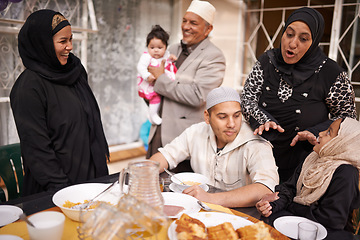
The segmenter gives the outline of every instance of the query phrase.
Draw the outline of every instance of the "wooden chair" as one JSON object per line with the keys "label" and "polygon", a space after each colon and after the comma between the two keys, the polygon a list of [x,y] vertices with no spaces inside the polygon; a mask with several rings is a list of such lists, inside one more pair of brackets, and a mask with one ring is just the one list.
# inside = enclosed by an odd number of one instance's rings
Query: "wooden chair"
{"label": "wooden chair", "polygon": [[[0,146],[0,176],[3,180],[7,189],[8,195],[8,200],[14,199],[20,197],[21,195],[23,183],[23,166],[22,162],[21,155],[20,143],[16,143],[14,144]],[[0,201],[2,202],[6,201],[4,193],[0,187]]]}

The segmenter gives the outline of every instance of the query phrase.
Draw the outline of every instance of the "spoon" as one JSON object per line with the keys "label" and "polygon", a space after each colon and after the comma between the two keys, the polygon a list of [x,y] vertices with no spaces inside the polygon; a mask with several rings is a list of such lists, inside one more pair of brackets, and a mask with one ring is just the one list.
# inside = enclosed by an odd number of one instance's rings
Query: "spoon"
{"label": "spoon", "polygon": [[25,214],[26,213],[22,213],[19,217],[20,219],[24,221],[29,225],[35,228],[34,224],[29,220]]}
{"label": "spoon", "polygon": [[108,191],[110,189],[117,183],[118,183],[118,180],[116,181],[111,184],[105,189],[98,194],[89,201],[86,203],[79,204],[72,207],[70,208],[80,210],[84,210],[91,206],[96,198],[97,198],[101,195]]}
{"label": "spoon", "polygon": [[164,167],[164,171],[168,174],[173,177],[177,180],[183,185],[187,185],[175,176],[174,175],[174,174],[169,171],[165,168]]}
{"label": "spoon", "polygon": [[222,211],[213,209],[209,207],[205,204],[199,200],[197,202],[202,209],[206,211],[212,211],[225,213]]}
{"label": "spoon", "polygon": [[[217,212],[228,214],[231,214],[223,211],[222,211],[214,209],[213,209],[209,207],[201,201],[199,199],[197,202],[202,209],[206,211]],[[248,217],[237,216],[245,219],[248,219]]]}

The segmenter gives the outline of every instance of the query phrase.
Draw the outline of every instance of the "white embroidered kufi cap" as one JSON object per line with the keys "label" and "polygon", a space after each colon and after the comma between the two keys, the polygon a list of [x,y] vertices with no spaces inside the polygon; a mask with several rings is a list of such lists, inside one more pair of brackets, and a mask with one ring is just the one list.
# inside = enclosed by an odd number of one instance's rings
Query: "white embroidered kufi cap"
{"label": "white embroidered kufi cap", "polygon": [[198,15],[202,18],[207,22],[212,25],[213,23],[215,12],[216,10],[214,6],[208,2],[207,1],[193,0],[187,10],[187,12],[192,12]]}
{"label": "white embroidered kufi cap", "polygon": [[240,103],[240,97],[238,92],[234,89],[229,87],[224,86],[213,89],[214,90],[210,91],[207,97],[206,104],[206,109],[208,109],[220,103],[225,102],[235,101]]}

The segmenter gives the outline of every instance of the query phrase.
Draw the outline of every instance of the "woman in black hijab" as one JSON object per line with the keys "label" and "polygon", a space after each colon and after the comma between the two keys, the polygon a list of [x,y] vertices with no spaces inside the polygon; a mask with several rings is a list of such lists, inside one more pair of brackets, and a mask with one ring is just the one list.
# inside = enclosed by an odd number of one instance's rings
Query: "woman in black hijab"
{"label": "woman in black hijab", "polygon": [[318,11],[308,7],[304,7],[294,11],[289,17],[286,22],[281,40],[280,48],[269,50],[259,57],[247,79],[241,97],[244,116],[254,130],[254,134],[258,134],[269,140],[273,145],[273,150],[281,182],[287,180],[293,173],[298,164],[303,161],[311,151],[319,132],[326,130],[335,119],[348,117],[356,118],[355,99],[353,89],[347,74],[337,63],[327,57],[318,46],[324,32],[324,19]]}
{"label": "woman in black hijab", "polygon": [[88,84],[87,74],[79,59],[71,53],[72,47],[72,37],[71,26],[62,14],[49,10],[39,10],[30,15],[19,32],[18,41],[19,53],[26,68],[16,81],[10,95],[11,105],[20,139],[25,174],[24,178],[23,196],[44,191],[55,191],[65,186],[81,182],[108,174],[107,161],[109,157],[108,145],[103,131],[99,107],[93,94]]}

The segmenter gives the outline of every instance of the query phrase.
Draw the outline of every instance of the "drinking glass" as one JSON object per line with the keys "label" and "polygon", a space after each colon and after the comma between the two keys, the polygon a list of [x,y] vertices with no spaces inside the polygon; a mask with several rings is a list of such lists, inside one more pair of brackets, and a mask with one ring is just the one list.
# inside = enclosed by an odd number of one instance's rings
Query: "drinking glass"
{"label": "drinking glass", "polygon": [[125,194],[116,206],[103,202],[96,208],[90,214],[84,222],[82,222],[78,229],[78,237],[82,240],[105,240],[142,239],[158,239],[158,234],[164,229],[168,229],[168,221],[165,215],[161,211],[134,197],[128,194]]}
{"label": "drinking glass", "polygon": [[164,186],[165,188],[164,183],[165,183],[164,178],[160,177],[159,178],[159,183],[161,192],[164,192]]}
{"label": "drinking glass", "polygon": [[61,240],[63,232],[64,227],[65,217],[62,213],[55,211],[47,211],[43,212],[40,212],[33,215],[28,218],[33,223],[35,227],[33,227],[27,224],[28,232],[31,240],[46,240],[50,239],[57,240]]}
{"label": "drinking glass", "polygon": [[131,230],[137,231],[133,227],[133,221],[132,217],[125,213],[121,212],[114,206],[107,203],[101,203],[87,218],[84,222],[82,222],[78,228],[79,238],[83,240],[85,239],[100,240],[104,239],[111,240],[120,240],[125,238],[132,234]]}
{"label": "drinking glass", "polygon": [[316,240],[317,236],[318,228],[314,223],[308,222],[300,222],[298,225],[298,240]]}

